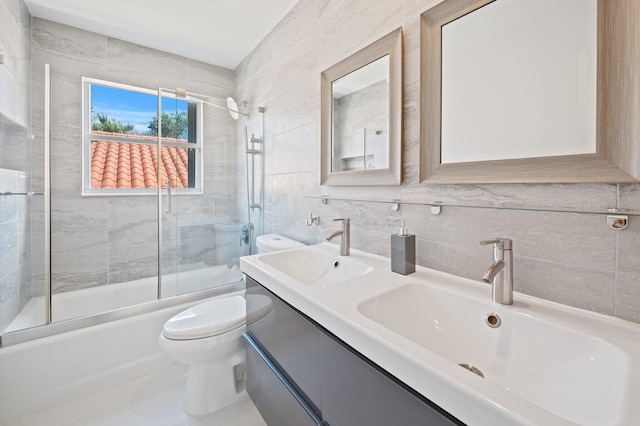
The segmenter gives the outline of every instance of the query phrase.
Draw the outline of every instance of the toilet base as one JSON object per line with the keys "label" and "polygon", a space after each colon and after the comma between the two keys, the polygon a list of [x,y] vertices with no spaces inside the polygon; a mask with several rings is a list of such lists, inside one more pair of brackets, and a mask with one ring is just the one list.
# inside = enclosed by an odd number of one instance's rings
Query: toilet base
{"label": "toilet base", "polygon": [[203,365],[190,365],[188,370],[182,409],[188,414],[195,417],[205,416],[234,403],[245,394],[245,359],[244,350],[230,359],[215,364]]}

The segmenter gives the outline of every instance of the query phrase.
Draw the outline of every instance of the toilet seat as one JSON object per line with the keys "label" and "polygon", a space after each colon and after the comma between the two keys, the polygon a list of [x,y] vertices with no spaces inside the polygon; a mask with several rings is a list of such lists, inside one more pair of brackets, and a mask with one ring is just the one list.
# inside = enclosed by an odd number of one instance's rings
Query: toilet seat
{"label": "toilet seat", "polygon": [[217,299],[194,306],[176,315],[167,321],[163,328],[163,334],[167,339],[176,340],[191,340],[217,336],[233,330],[246,324],[255,322],[267,315],[273,307],[271,299],[267,296],[255,294],[250,294],[246,296],[250,301],[250,309],[246,314],[246,300],[241,296],[234,296]]}
{"label": "toilet seat", "polygon": [[178,340],[187,340],[198,339],[220,335],[235,329],[244,325],[246,318],[246,300],[241,296],[233,296],[212,300],[192,307],[176,315],[167,321],[163,328],[163,334],[167,339]]}

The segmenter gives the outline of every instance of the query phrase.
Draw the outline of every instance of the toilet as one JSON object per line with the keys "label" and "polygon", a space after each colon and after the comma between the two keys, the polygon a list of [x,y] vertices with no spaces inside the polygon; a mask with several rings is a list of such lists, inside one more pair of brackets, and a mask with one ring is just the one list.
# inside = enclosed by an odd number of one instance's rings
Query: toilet
{"label": "toilet", "polygon": [[[246,325],[269,320],[273,308],[271,299],[267,296],[256,294],[223,297],[198,304],[170,318],[164,325],[158,341],[160,347],[168,356],[177,361],[189,365],[184,395],[183,408],[186,413],[192,416],[205,416],[237,401],[245,392],[245,382],[244,378],[245,362],[244,340],[241,334],[246,330]],[[256,244],[260,253],[269,252],[303,246],[303,244],[275,234],[267,234],[257,238]],[[246,313],[247,299],[252,309]]]}
{"label": "toilet", "polygon": [[305,244],[290,239],[277,234],[271,234],[262,235],[256,238],[256,245],[258,249],[258,253],[266,253],[305,246]]}

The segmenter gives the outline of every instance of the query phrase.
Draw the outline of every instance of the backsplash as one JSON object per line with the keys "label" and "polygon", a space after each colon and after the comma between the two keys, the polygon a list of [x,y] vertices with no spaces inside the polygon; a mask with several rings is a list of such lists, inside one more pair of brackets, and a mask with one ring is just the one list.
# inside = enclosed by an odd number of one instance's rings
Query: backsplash
{"label": "backsplash", "polygon": [[[445,207],[439,215],[432,215],[428,206],[402,205],[397,212],[390,211],[388,204],[331,200],[326,206],[310,196],[327,195],[349,198],[432,202],[436,201],[489,206],[509,205],[603,211],[612,206],[640,210],[640,184],[544,184],[432,185],[419,184],[420,92],[420,14],[441,1],[425,0],[392,0],[383,2],[368,0],[329,0],[321,2],[301,0],[236,70],[236,98],[265,106],[266,232],[276,232],[310,243],[320,242],[338,227],[331,218],[351,217],[352,247],[387,256],[390,250],[390,234],[397,231],[400,218],[405,218],[410,232],[417,235],[417,264],[480,281],[482,274],[492,261],[491,249],[478,245],[481,240],[497,237],[514,239],[514,282],[516,291],[640,323],[640,218],[631,217],[627,229],[617,232],[606,225],[604,215]],[[319,183],[320,127],[320,72],[401,25],[404,39],[404,63],[403,184],[399,186],[369,187],[321,187]],[[307,227],[305,220],[310,210],[321,217],[320,225]],[[241,141],[241,133],[237,132],[237,146]],[[245,161],[239,149],[238,161]]]}

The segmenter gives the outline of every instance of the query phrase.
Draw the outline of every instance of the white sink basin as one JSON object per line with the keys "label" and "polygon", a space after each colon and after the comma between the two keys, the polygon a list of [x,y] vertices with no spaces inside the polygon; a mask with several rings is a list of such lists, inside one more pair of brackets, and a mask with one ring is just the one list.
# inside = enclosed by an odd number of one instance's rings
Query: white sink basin
{"label": "white sink basin", "polygon": [[331,252],[319,250],[313,247],[302,248],[265,254],[260,256],[261,261],[301,283],[309,285],[329,285],[341,282],[367,274],[374,270],[371,266],[347,256],[340,256]]}
{"label": "white sink basin", "polygon": [[[448,291],[444,288],[418,283],[410,283],[378,296],[368,299],[358,305],[358,310],[368,318],[457,364],[466,364],[475,367],[484,375],[484,379],[559,416],[582,425],[618,425],[628,373],[629,360],[625,352],[601,339],[493,303]],[[488,314],[497,314],[501,319],[500,327],[492,328],[484,321]]]}

